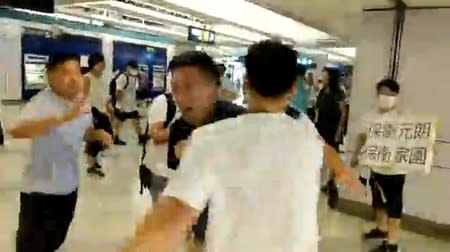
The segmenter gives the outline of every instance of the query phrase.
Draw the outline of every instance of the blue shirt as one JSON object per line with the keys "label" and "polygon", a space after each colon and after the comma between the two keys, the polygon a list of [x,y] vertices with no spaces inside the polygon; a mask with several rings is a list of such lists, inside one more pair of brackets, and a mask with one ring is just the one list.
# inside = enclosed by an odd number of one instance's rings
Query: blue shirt
{"label": "blue shirt", "polygon": [[307,91],[304,84],[304,79],[299,77],[296,83],[297,87],[297,91],[290,103],[290,105],[299,111],[306,113],[308,106],[308,99],[309,99]]}
{"label": "blue shirt", "polygon": [[[23,185],[22,192],[30,193],[33,192],[61,195],[70,193],[77,189],[79,185],[79,157],[84,135],[87,130],[92,127],[92,118],[91,114],[85,114],[56,128],[50,130],[45,134],[31,138],[31,162],[26,166],[23,177]],[[25,106],[21,112],[19,117],[19,121],[24,121],[39,120],[60,115],[70,108],[71,103],[62,99],[48,89],[42,91],[31,99]]]}

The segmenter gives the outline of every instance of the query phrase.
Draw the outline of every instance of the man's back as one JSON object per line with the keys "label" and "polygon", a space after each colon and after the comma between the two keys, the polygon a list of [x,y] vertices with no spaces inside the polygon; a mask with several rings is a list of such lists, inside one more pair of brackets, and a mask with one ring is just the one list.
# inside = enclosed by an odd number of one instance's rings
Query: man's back
{"label": "man's back", "polygon": [[[179,172],[170,183],[165,194],[175,197],[200,210],[209,200],[210,216],[206,240],[208,252],[234,251],[243,251],[317,251],[318,232],[316,215],[319,186],[319,171],[322,161],[322,145],[314,128],[302,121],[297,121],[284,114],[263,114],[247,114],[234,119],[229,119],[198,129],[193,135],[191,148],[188,149],[185,158],[181,162]],[[187,192],[185,188],[194,188]]]}

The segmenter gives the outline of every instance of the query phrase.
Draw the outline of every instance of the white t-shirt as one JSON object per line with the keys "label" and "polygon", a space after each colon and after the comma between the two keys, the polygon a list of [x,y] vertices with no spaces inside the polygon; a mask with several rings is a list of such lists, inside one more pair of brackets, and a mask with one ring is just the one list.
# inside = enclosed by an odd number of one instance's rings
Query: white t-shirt
{"label": "white t-shirt", "polygon": [[90,104],[95,107],[99,109],[101,111],[105,111],[106,109],[106,102],[108,101],[109,97],[109,93],[108,86],[103,83],[103,79],[102,78],[98,78],[90,73],[88,73],[85,75],[90,81],[90,90],[88,99]]}
{"label": "white t-shirt", "polygon": [[[160,176],[169,178],[173,174],[174,170],[168,169],[167,165],[167,161],[168,143],[161,144],[157,145],[154,144],[153,140],[150,140],[147,145],[147,153],[144,162],[152,171],[154,173]],[[159,122],[165,122],[166,118],[167,109],[168,109],[167,103],[167,99],[165,95],[160,95],[154,99],[148,111],[148,119],[149,125]],[[178,111],[170,123],[172,123],[175,119],[179,117]]]}
{"label": "white t-shirt", "polygon": [[[372,110],[363,115],[360,119],[360,120],[357,131],[359,135],[360,133],[366,134],[369,130],[371,123],[372,122],[376,120],[396,120],[402,113],[397,110],[392,110],[388,112],[384,113],[381,113],[377,110]],[[385,175],[392,175],[407,174],[407,172],[401,169],[395,169],[391,167],[370,167],[370,169],[377,173]]]}
{"label": "white t-shirt", "polygon": [[137,77],[133,77],[129,76],[128,79],[128,86],[127,83],[127,78],[126,74],[123,74],[117,78],[116,82],[117,86],[117,90],[123,90],[123,95],[119,100],[118,98],[117,103],[122,110],[128,112],[136,111],[137,109],[136,95],[136,91],[139,85],[139,80]]}
{"label": "white t-shirt", "polygon": [[178,170],[169,182],[164,194],[181,200],[199,211],[203,210],[207,202],[209,202],[209,220],[206,238],[206,252],[222,252],[226,251],[241,252],[257,251],[262,252],[296,252],[301,251],[314,252],[318,250],[318,238],[317,208],[320,182],[319,175],[322,164],[323,145],[314,126],[306,119],[295,120],[284,114],[260,113],[262,114],[247,114],[236,118],[224,120],[195,130],[191,139],[191,145],[186,149]]}

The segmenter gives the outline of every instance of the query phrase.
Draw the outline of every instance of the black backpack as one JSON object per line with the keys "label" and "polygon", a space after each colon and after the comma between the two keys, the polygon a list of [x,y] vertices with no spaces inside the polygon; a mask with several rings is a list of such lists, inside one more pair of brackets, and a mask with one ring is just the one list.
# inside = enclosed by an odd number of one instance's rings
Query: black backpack
{"label": "black backpack", "polygon": [[113,108],[116,108],[117,98],[117,80],[121,75],[125,74],[126,78],[126,84],[124,89],[126,89],[129,85],[129,76],[124,73],[126,72],[120,71],[114,76],[110,83],[109,88],[109,94],[111,97],[111,103]]}
{"label": "black backpack", "polygon": [[[143,144],[141,157],[140,160],[139,174],[140,180],[140,194],[143,194],[144,189],[149,190],[152,184],[152,180],[154,175],[150,169],[144,164],[144,160],[147,152],[146,147],[148,139],[147,137],[150,129],[149,123],[147,122],[144,135],[145,137]],[[164,124],[164,128],[168,128],[170,124],[174,118],[176,114],[176,106],[172,94],[163,94],[166,98],[167,104],[166,118]]]}
{"label": "black backpack", "polygon": [[299,119],[302,115],[302,113],[296,109],[291,106],[288,106],[285,112],[288,115],[294,119]]}

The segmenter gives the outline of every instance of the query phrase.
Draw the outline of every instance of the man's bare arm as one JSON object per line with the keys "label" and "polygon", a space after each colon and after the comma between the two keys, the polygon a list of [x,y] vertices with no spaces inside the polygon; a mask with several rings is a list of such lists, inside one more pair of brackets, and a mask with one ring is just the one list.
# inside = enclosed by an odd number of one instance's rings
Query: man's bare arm
{"label": "man's bare arm", "polygon": [[25,121],[19,123],[14,127],[8,130],[9,135],[14,138],[32,138],[36,136],[42,135],[48,132],[50,129],[55,128],[61,125],[67,121],[64,116],[55,116],[57,117],[52,117],[44,119],[39,120],[35,120]]}
{"label": "man's bare arm", "polygon": [[199,212],[185,203],[173,197],[161,197],[155,207],[146,214],[144,222],[138,226],[134,238],[130,240],[122,252],[145,252],[149,251],[156,252],[171,252],[182,244],[185,240],[187,232],[189,232],[198,217]]}
{"label": "man's bare arm", "polygon": [[325,144],[323,148],[324,155],[323,159],[325,166],[332,170],[336,173],[336,177],[344,183],[350,188],[354,188],[358,183],[357,179],[353,177],[352,173],[347,167],[345,163],[342,159],[337,151],[332,147],[327,144]]}
{"label": "man's bare arm", "polygon": [[359,153],[360,153],[362,148],[365,144],[367,139],[367,135],[364,133],[360,133],[356,138],[355,149],[352,156],[350,165],[353,167],[357,166],[359,162],[358,157]]}

